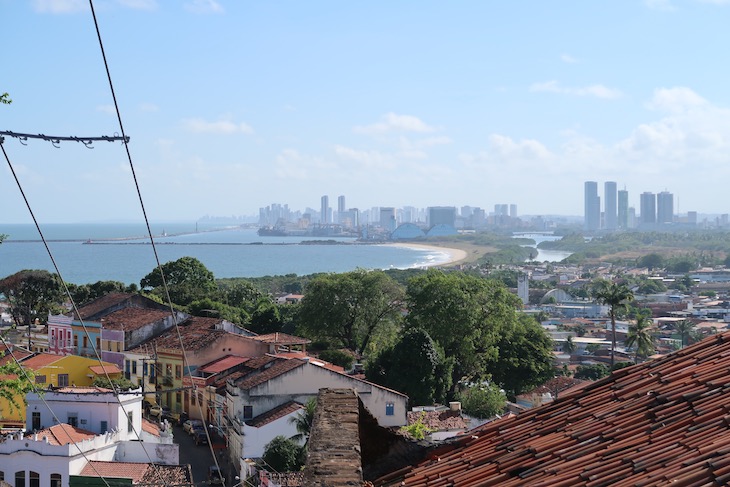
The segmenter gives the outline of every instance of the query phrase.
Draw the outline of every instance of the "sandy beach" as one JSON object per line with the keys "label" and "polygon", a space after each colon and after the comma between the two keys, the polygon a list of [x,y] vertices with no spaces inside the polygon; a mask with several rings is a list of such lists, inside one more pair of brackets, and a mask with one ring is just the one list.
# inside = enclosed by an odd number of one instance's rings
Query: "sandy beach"
{"label": "sandy beach", "polygon": [[431,263],[424,264],[423,267],[442,266],[451,266],[467,259],[468,255],[467,251],[461,249],[444,247],[437,245],[430,245],[418,243],[390,243],[385,245],[397,247],[431,251],[437,251],[441,254],[445,255],[447,259]]}

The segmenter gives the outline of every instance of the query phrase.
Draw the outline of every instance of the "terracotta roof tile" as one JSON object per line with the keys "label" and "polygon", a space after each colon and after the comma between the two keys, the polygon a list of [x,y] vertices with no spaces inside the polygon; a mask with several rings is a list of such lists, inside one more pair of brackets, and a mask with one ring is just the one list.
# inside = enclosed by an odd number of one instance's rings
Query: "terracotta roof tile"
{"label": "terracotta roof tile", "polygon": [[253,418],[253,419],[246,421],[246,425],[258,428],[263,426],[304,408],[303,405],[294,401],[289,401],[267,412]]}
{"label": "terracotta roof tile", "polygon": [[200,372],[213,374],[217,373],[222,372],[250,360],[250,359],[246,357],[242,357],[227,355],[227,356],[205,365],[197,369]]}
{"label": "terracotta roof tile", "polygon": [[78,309],[79,315],[81,319],[86,320],[114,306],[118,306],[125,301],[129,300],[134,295],[127,293],[110,293],[103,296]]}
{"label": "terracotta roof tile", "polygon": [[311,343],[311,340],[304,338],[294,336],[283,333],[278,332],[269,334],[253,336],[252,339],[266,343],[270,344],[285,345],[302,345]]}
{"label": "terracotta roof tile", "polygon": [[[264,383],[288,372],[299,367],[304,366],[306,362],[296,359],[275,359],[271,362],[268,362],[263,366],[254,370],[250,370],[239,378],[235,378],[235,384],[242,389],[250,389]],[[247,369],[250,363],[246,363]]]}
{"label": "terracotta roof tile", "polygon": [[171,313],[167,311],[129,307],[110,313],[103,318],[103,329],[126,331],[133,331],[155,322],[161,321],[171,317]]}
{"label": "terracotta roof tile", "polygon": [[133,484],[158,485],[192,485],[192,477],[189,465],[169,465],[141,463],[101,461],[90,460],[78,475],[86,477],[96,477],[130,479]]}
{"label": "terracotta roof tile", "polygon": [[488,423],[432,453],[420,463],[385,476],[373,483],[378,486],[404,485],[409,486],[476,486],[489,485],[512,486],[606,485],[617,486],[664,485],[726,485],[730,478],[730,389],[726,373],[730,368],[730,332],[708,339],[662,358],[616,371],[611,376],[588,385],[581,391],[559,397],[556,401],[511,417]]}
{"label": "terracotta roof tile", "polygon": [[227,331],[215,329],[216,325],[224,320],[216,318],[192,317],[178,324],[180,336],[178,336],[178,331],[173,327],[157,337],[147,341],[138,347],[131,350],[131,352],[142,353],[148,353],[154,345],[159,349],[176,350],[180,350],[180,339],[181,337],[186,350],[191,351],[199,350],[205,348],[219,338],[229,333]]}
{"label": "terracotta roof tile", "polygon": [[142,430],[148,433],[159,437],[161,432],[159,425],[148,420],[142,417]]}
{"label": "terracotta roof tile", "polygon": [[46,353],[40,353],[33,357],[27,359],[22,362],[23,366],[31,370],[37,370],[44,367],[49,365],[63,358],[63,356],[50,354]]}
{"label": "terracotta roof tile", "polygon": [[71,443],[76,443],[93,438],[97,435],[93,432],[74,427],[68,424],[62,423],[48,428],[37,431],[37,436],[39,441],[42,441],[44,437],[48,439],[49,444],[54,445],[65,445]]}
{"label": "terracotta roof tile", "polygon": [[90,371],[97,375],[101,375],[110,374],[108,375],[117,374],[121,374],[122,372],[116,364],[107,363],[102,365],[89,366]]}

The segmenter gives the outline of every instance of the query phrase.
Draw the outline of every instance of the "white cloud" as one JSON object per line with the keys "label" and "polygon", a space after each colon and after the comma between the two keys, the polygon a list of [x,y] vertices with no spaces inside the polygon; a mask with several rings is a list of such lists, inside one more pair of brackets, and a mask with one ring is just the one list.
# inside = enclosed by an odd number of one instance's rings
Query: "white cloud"
{"label": "white cloud", "polygon": [[648,107],[655,110],[670,112],[680,112],[695,108],[701,107],[707,105],[707,101],[691,89],[684,87],[675,87],[673,88],[662,88],[655,90],[653,98],[649,103]]}
{"label": "white cloud", "polygon": [[566,53],[562,53],[560,57],[563,62],[566,63],[570,64],[574,64],[580,62],[576,58]]}
{"label": "white cloud", "polygon": [[195,14],[223,13],[224,11],[223,7],[215,0],[193,0],[184,4],[185,10]]}
{"label": "white cloud", "polygon": [[159,111],[159,107],[157,105],[150,103],[143,103],[139,105],[139,110],[143,112],[157,112]]}
{"label": "white cloud", "polygon": [[417,117],[409,115],[399,115],[391,112],[383,116],[380,122],[365,126],[358,126],[353,129],[355,133],[374,135],[396,132],[410,132],[425,133],[434,132],[436,129],[428,125]]}
{"label": "white cloud", "polygon": [[730,0],[696,0],[702,3],[706,3],[718,5],[726,5],[730,4]]}
{"label": "white cloud", "polygon": [[82,11],[86,10],[88,7],[88,2],[81,0],[34,0],[32,4],[34,11],[41,13],[53,13],[51,14],[68,13]]}
{"label": "white cloud", "polygon": [[621,97],[622,93],[618,90],[607,87],[601,84],[596,84],[583,87],[566,87],[562,86],[555,80],[535,84],[530,86],[529,91],[534,92],[545,92],[579,96],[590,96],[605,99],[613,99]]}
{"label": "white cloud", "polygon": [[229,120],[221,120],[212,122],[206,121],[200,118],[192,118],[190,119],[184,119],[182,122],[184,127],[189,131],[197,133],[207,133],[222,134],[226,135],[239,133],[248,134],[252,134],[253,130],[251,126],[245,123],[236,123]]}
{"label": "white cloud", "polygon": [[97,111],[112,115],[115,115],[116,113],[115,107],[112,105],[100,105],[96,107]]}

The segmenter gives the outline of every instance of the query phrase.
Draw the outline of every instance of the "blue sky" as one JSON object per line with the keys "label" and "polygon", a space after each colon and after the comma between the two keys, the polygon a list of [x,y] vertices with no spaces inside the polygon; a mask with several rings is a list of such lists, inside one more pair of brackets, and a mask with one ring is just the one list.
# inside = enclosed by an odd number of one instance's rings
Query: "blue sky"
{"label": "blue sky", "polygon": [[[614,181],[629,191],[631,205],[638,206],[640,192],[674,192],[676,212],[730,213],[730,204],[724,198],[730,176],[730,69],[726,52],[730,41],[730,0],[562,1],[348,1],[96,0],[94,4],[142,196],[150,219],[160,221],[258,213],[258,207],[287,202],[292,209],[318,208],[320,195],[347,195],[347,207],[468,205],[491,209],[498,203],[515,203],[520,214],[583,214],[583,181]],[[0,92],[9,92],[14,103],[0,107],[0,130],[55,135],[97,136],[120,132],[87,0],[1,0],[3,57]],[[126,152],[120,144],[96,143],[93,150],[71,142],[58,149],[46,142],[6,140],[5,147],[36,215],[42,223],[142,219]],[[31,220],[4,160],[0,188],[1,222],[23,223]]]}

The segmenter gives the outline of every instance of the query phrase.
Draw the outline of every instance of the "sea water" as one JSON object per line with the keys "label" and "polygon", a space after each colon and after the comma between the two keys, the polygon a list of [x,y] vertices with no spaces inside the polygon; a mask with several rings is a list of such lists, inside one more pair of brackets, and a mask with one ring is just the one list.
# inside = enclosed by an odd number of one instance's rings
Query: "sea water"
{"label": "sea water", "polygon": [[[65,282],[83,284],[106,280],[120,281],[126,284],[137,283],[157,266],[155,250],[161,264],[189,255],[199,260],[218,278],[254,277],[291,274],[304,275],[321,272],[347,272],[358,268],[371,269],[408,268],[442,263],[448,260],[448,253],[438,249],[428,250],[381,245],[357,244],[353,239],[321,237],[260,237],[254,228],[231,227],[215,228],[194,223],[162,223],[150,225],[156,246],[151,246],[146,226],[142,224],[61,224],[41,225],[41,231],[47,242],[47,249],[34,225],[0,225],[0,234],[7,234],[8,238],[0,246],[0,278],[25,269],[44,269],[56,273],[56,265]],[[320,243],[324,240],[333,241],[338,243]]]}

